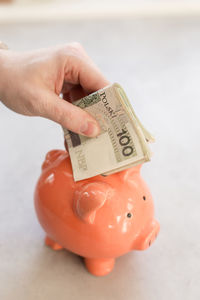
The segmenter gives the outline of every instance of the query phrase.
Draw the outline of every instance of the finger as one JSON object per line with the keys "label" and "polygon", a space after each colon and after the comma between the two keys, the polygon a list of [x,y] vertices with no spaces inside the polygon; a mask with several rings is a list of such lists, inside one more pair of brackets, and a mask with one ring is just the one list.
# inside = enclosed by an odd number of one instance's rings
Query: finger
{"label": "finger", "polygon": [[81,65],[80,63],[79,74],[79,78],[80,84],[83,88],[83,89],[89,93],[99,90],[110,84],[110,83],[103,75],[100,71],[92,62],[86,61],[82,61]]}
{"label": "finger", "polygon": [[75,47],[75,51],[76,55],[72,55],[67,57],[65,68],[65,82],[67,82],[73,84],[80,84],[84,90],[88,93],[90,93],[98,90],[101,89],[110,84],[110,83],[104,76],[97,67],[87,55],[84,50],[85,49]]}
{"label": "finger", "polygon": [[79,134],[85,135],[91,137],[97,136],[100,132],[100,128],[96,120],[89,114],[85,111],[74,105],[68,102],[63,100],[53,93],[48,96],[48,103],[44,107],[41,112],[41,116],[45,117],[54,121],[58,123],[65,128],[69,129],[69,130]]}

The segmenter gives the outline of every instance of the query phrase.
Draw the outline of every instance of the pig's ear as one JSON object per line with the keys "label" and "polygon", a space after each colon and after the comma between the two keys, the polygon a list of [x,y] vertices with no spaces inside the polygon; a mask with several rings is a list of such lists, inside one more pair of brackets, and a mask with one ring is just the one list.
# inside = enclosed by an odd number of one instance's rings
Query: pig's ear
{"label": "pig's ear", "polygon": [[107,183],[101,182],[93,182],[84,185],[80,187],[76,192],[75,190],[74,199],[74,209],[78,217],[83,221],[90,224],[94,223],[95,219],[96,212],[104,205],[106,201],[111,195],[113,191],[113,190]]}
{"label": "pig's ear", "polygon": [[42,165],[42,170],[46,169],[49,166],[61,156],[66,153],[67,156],[69,154],[62,150],[52,150],[50,151],[46,154],[45,160]]}
{"label": "pig's ear", "polygon": [[136,174],[140,173],[140,172],[142,165],[143,164],[139,164],[135,166],[134,166],[123,171],[122,171],[120,175],[123,180],[126,181],[128,179],[129,179]]}

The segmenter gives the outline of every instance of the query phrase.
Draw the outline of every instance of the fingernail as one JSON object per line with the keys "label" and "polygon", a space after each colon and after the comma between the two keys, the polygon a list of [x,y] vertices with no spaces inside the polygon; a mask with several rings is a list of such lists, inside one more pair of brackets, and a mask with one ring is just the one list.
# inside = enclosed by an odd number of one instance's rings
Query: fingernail
{"label": "fingernail", "polygon": [[99,133],[99,128],[94,122],[90,121],[87,122],[83,125],[82,126],[80,129],[80,133],[87,136],[92,137],[94,137],[98,135]]}

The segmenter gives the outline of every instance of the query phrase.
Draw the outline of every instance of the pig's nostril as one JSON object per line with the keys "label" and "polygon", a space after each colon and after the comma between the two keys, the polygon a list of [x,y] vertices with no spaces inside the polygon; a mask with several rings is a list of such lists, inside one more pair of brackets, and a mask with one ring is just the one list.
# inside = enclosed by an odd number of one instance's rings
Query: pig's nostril
{"label": "pig's nostril", "polygon": [[132,217],[132,215],[129,211],[129,213],[127,213],[127,217],[130,218]]}
{"label": "pig's nostril", "polygon": [[151,239],[149,242],[149,246],[151,246]]}

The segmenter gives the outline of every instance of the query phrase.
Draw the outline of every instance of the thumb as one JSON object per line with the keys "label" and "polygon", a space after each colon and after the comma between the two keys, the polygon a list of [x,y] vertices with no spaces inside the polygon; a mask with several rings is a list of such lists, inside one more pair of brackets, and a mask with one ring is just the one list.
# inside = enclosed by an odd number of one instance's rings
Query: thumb
{"label": "thumb", "polygon": [[78,107],[68,102],[61,99],[55,94],[51,93],[48,97],[48,102],[43,109],[40,115],[58,123],[65,128],[76,133],[90,137],[96,137],[100,132],[100,128],[97,122],[90,114]]}

